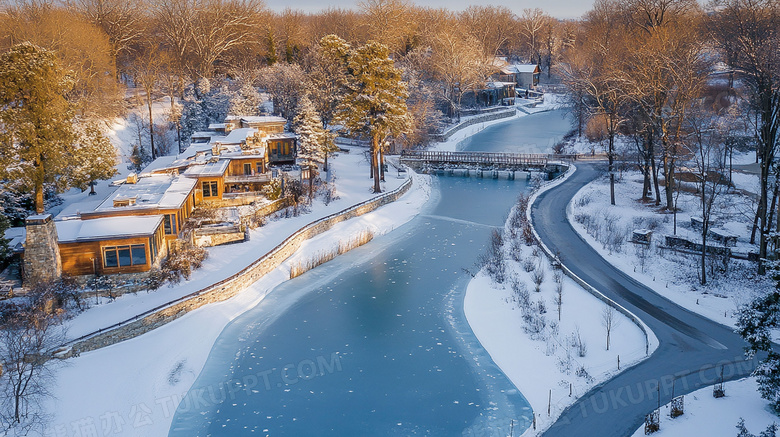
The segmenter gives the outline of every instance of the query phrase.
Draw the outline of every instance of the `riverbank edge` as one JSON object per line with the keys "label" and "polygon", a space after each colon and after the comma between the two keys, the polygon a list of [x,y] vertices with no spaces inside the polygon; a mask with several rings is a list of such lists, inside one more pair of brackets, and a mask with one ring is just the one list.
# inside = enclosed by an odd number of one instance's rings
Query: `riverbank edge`
{"label": "riverbank edge", "polygon": [[[580,278],[559,261],[555,255],[541,239],[533,225],[531,211],[536,200],[543,193],[552,189],[565,182],[576,170],[576,166],[570,163],[568,169],[565,173],[533,190],[528,202],[528,208],[525,212],[529,221],[535,239],[545,254],[551,262],[560,264],[562,271],[587,292],[606,304],[614,308],[634,323],[645,336],[646,346],[646,353],[644,357],[632,361],[628,361],[618,374],[638,364],[651,355],[658,345],[658,340],[650,328],[638,317],[630,311],[612,300]],[[521,436],[539,435],[555,423],[560,414],[535,429],[528,427]],[[615,376],[611,375],[605,379],[596,381],[595,386]],[[521,381],[511,381],[517,387],[522,386]],[[568,407],[575,402],[577,398],[572,397]],[[466,288],[474,281],[472,278]],[[489,355],[493,356],[487,348],[486,349]],[[467,320],[471,328],[472,323]],[[464,303],[464,312],[466,311]],[[561,412],[567,410],[564,408]]]}
{"label": "riverbank edge", "polygon": [[281,243],[236,274],[182,297],[106,328],[91,333],[71,341],[56,349],[56,358],[65,359],[77,356],[81,353],[100,349],[144,334],[169,323],[192,311],[212,303],[221,302],[233,297],[275,269],[300,248],[303,242],[327,231],[336,224],[368,213],[397,200],[407,193],[413,184],[414,176],[410,176],[400,187],[349,207],[345,209],[307,224],[281,242]]}

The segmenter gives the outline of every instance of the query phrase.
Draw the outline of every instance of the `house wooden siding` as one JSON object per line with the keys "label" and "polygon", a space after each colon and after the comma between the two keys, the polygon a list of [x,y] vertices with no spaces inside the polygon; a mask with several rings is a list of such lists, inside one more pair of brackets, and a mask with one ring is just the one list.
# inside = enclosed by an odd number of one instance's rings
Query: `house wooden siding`
{"label": "house wooden siding", "polygon": [[[224,193],[224,177],[222,176],[217,177],[211,176],[206,177],[198,177],[198,182],[195,188],[195,206],[209,200],[221,199]],[[209,196],[204,196],[204,183],[209,183]],[[214,183],[215,181],[217,192],[215,196],[213,191]]]}
{"label": "house wooden siding", "polygon": [[288,163],[292,164],[295,162],[296,152],[296,141],[292,138],[280,138],[278,139],[269,139],[268,142],[268,152],[267,152],[269,164],[277,164]]}
{"label": "house wooden siding", "polygon": [[[167,246],[164,242],[165,238],[162,222],[153,235],[128,237],[128,238],[60,243],[59,247],[63,273],[73,276],[99,274],[138,273],[149,271],[167,252]],[[144,245],[146,263],[130,266],[106,267],[104,248],[115,247],[133,246],[135,245]]]}
{"label": "house wooden siding", "polygon": [[266,158],[252,157],[254,158],[231,158],[227,173],[228,176],[236,176],[247,175],[243,166],[246,164],[251,164],[251,171],[248,175],[255,175],[261,173],[265,173],[267,170],[267,162]]}

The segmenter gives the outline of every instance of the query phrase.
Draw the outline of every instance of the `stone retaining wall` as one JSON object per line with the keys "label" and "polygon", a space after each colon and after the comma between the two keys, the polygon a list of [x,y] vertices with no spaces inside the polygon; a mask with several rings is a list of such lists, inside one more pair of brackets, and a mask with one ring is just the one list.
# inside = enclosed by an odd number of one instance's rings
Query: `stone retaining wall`
{"label": "stone retaining wall", "polygon": [[410,189],[413,181],[410,177],[402,186],[392,191],[306,225],[256,261],[236,274],[217,283],[135,317],[99,331],[83,336],[66,344],[67,352],[57,354],[57,358],[66,358],[121,342],[128,339],[136,337],[177,319],[187,313],[210,303],[221,302],[234,296],[276,268],[299,248],[303,242],[328,230],[338,223],[363,215],[398,199]]}

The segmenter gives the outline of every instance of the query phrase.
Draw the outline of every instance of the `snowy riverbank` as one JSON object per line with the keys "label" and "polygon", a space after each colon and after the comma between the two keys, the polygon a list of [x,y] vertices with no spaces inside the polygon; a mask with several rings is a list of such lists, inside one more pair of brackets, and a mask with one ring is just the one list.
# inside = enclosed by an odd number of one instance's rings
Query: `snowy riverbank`
{"label": "snowy riverbank", "polygon": [[[484,269],[469,283],[465,297],[464,310],[469,323],[480,342],[497,364],[529,402],[534,411],[536,426],[528,429],[524,435],[536,435],[553,423],[565,408],[594,386],[647,357],[645,337],[641,329],[625,316],[613,310],[552,266],[540,248],[525,244],[522,230],[523,218],[514,218],[517,214],[517,206],[510,215],[503,233],[503,251],[506,267],[506,279],[503,284],[497,284]],[[610,343],[608,351],[606,345],[606,326],[611,323]],[[657,342],[651,340],[651,352]],[[560,301],[560,317],[558,311]]]}
{"label": "snowy riverbank", "polygon": [[[53,389],[54,397],[47,405],[47,410],[53,417],[48,431],[53,435],[123,435],[142,436],[167,434],[176,407],[188,390],[202,368],[214,342],[227,323],[262,300],[275,286],[289,279],[290,266],[302,261],[306,262],[317,252],[332,249],[345,240],[367,229],[378,235],[389,232],[410,220],[418,213],[430,195],[430,180],[429,176],[413,175],[415,179],[412,189],[400,199],[375,211],[339,224],[330,230],[308,241],[278,268],[230,300],[201,308],[142,336],[56,364],[57,383]],[[216,248],[219,253],[211,253],[212,265],[203,269],[199,280],[206,281],[235,269],[245,257],[261,255],[266,244],[273,246],[272,240],[285,237],[297,224],[296,219],[271,222],[255,231],[249,243]],[[324,208],[315,205],[313,213],[297,218],[304,224],[328,213],[331,208],[338,210],[372,196],[368,189],[367,166],[362,164],[362,154],[343,154],[333,160],[340,200]],[[136,304],[116,305],[114,312],[130,308],[138,308]],[[138,294],[136,300],[146,305],[144,297],[156,296],[152,294]],[[387,189],[402,182],[389,176]],[[173,289],[163,288],[157,293],[171,293]],[[89,317],[98,320],[110,315]],[[108,308],[121,300],[102,307]]]}

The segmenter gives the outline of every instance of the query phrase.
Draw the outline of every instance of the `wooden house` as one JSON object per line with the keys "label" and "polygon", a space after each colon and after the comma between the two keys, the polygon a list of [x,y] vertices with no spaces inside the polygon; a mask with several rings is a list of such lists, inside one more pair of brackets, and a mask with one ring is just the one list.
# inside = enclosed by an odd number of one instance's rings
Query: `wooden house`
{"label": "wooden house", "polygon": [[164,215],[147,215],[143,216],[108,217],[89,220],[64,220],[55,222],[59,241],[59,251],[62,263],[62,272],[72,276],[96,274],[137,273],[148,271],[166,255]]}
{"label": "wooden house", "polygon": [[113,217],[128,217],[158,215],[163,216],[163,227],[165,239],[169,240],[177,238],[180,233],[185,221],[191,214],[195,206],[199,202],[196,196],[196,187],[198,181],[188,177],[165,174],[158,174],[139,178],[132,175],[115,191],[110,195],[92,211],[79,213],[79,219],[86,221],[100,218]]}

